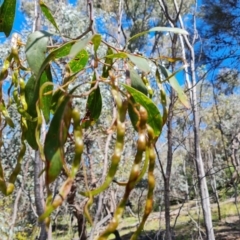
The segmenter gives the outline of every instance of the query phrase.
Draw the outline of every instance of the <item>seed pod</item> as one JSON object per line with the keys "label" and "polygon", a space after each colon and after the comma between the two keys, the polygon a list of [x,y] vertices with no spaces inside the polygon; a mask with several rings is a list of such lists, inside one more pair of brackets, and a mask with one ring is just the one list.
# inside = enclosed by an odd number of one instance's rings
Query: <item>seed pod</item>
{"label": "seed pod", "polygon": [[25,85],[26,85],[23,79],[21,78],[19,79],[20,93],[20,102],[24,111],[26,111],[28,107],[25,97]]}
{"label": "seed pod", "polygon": [[90,196],[85,206],[84,207],[84,214],[86,218],[90,224],[91,225],[93,225],[93,222],[90,214],[89,211],[90,208],[93,203],[93,196]]}
{"label": "seed pod", "polygon": [[[135,158],[128,181],[125,188],[125,193],[117,208],[115,212],[112,220],[104,232],[100,235],[99,240],[103,240],[108,239],[109,235],[115,231],[121,218],[127,202],[130,194],[132,190],[140,179],[139,180],[140,172],[140,165],[142,161],[143,155],[146,149],[147,145],[146,125],[147,119],[147,113],[145,108],[141,107],[140,106],[139,113],[139,120],[137,124],[138,128],[138,135],[139,133],[137,144],[137,151],[135,157]],[[146,154],[146,158],[150,155]]]}
{"label": "seed pod", "polygon": [[153,94],[153,90],[150,85],[149,80],[146,78],[146,74],[144,73],[142,73],[142,78],[143,82],[145,85],[148,91],[149,97],[152,98]]}
{"label": "seed pod", "polygon": [[75,154],[74,159],[72,164],[71,175],[73,179],[76,175],[80,165],[82,153],[83,153],[83,148],[84,146],[82,136],[82,132],[80,114],[78,109],[74,108],[72,111],[72,115],[74,131],[75,152]]}
{"label": "seed pod", "polygon": [[66,198],[70,191],[73,183],[73,179],[72,178],[68,178],[63,184],[60,189],[59,192],[52,201],[49,201],[50,198],[48,198],[47,205],[45,212],[39,217],[39,221],[41,222],[50,216],[50,215],[57,207],[61,206],[63,202]]}
{"label": "seed pod", "polygon": [[26,129],[25,129],[23,124],[21,124],[22,131],[21,142],[21,148],[19,154],[18,153],[17,163],[11,175],[10,174],[9,183],[7,187],[7,190],[6,195],[10,195],[13,192],[14,188],[14,184],[17,178],[17,177],[21,170],[21,167],[22,161],[26,151],[25,139],[25,135]]}
{"label": "seed pod", "polygon": [[145,154],[149,156],[149,160],[148,179],[148,190],[147,199],[145,205],[145,209],[144,214],[142,218],[142,220],[137,229],[135,233],[132,235],[131,240],[137,240],[139,235],[142,230],[147,219],[152,210],[153,204],[153,193],[155,185],[154,169],[155,163],[155,158],[154,143],[152,137],[151,138],[152,133],[151,132],[152,130],[149,125],[148,128],[148,144],[146,152],[147,153]]}

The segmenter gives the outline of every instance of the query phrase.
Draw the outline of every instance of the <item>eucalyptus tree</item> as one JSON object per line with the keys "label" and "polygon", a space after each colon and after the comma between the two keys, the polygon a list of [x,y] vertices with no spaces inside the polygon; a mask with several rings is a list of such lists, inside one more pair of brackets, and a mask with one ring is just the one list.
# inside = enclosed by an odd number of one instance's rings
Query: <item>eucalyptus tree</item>
{"label": "eucalyptus tree", "polygon": [[[185,78],[189,88],[190,92],[191,105],[194,124],[193,126],[194,138],[194,158],[196,165],[197,175],[201,201],[204,219],[206,232],[208,239],[215,239],[213,230],[211,212],[209,195],[207,183],[206,179],[205,174],[204,166],[201,154],[200,140],[199,125],[200,123],[197,94],[197,82],[196,65],[194,45],[197,39],[197,33],[196,24],[195,13],[193,13],[193,21],[194,27],[192,35],[192,41],[190,41],[189,36],[179,37],[179,41],[182,51],[182,56],[187,62],[187,51],[190,57],[189,60],[190,70],[187,65],[184,67],[185,73]],[[169,24],[173,27],[177,26],[178,23],[182,29],[185,29],[185,24],[182,17],[181,10],[183,2],[182,0],[179,5],[178,1],[173,1],[173,5],[175,10],[175,14],[171,14],[168,9],[168,5],[165,1],[159,0],[159,4],[166,17],[168,20]],[[168,230],[167,233],[167,239],[171,239],[170,226],[166,226]],[[177,41],[178,37],[175,35],[175,42]]]}

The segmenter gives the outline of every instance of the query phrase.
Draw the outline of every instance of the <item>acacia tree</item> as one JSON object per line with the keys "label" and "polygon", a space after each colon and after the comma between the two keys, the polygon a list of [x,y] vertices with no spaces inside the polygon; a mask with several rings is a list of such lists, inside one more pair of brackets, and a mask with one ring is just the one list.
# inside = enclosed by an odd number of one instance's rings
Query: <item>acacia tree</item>
{"label": "acacia tree", "polygon": [[[136,131],[136,154],[132,164],[128,179],[124,184],[125,192],[113,215],[113,219],[99,237],[99,239],[105,239],[116,230],[131,192],[147,171],[148,185],[148,192],[141,223],[131,239],[137,239],[153,206],[154,174],[155,154],[154,145],[160,135],[164,123],[159,110],[152,100],[147,76],[151,71],[149,64],[155,65],[155,75],[167,70],[155,59],[149,59],[144,56],[133,54],[109,43],[95,30],[93,1],[88,1],[88,10],[89,24],[81,34],[72,40],[67,36],[62,37],[57,24],[48,7],[41,1],[39,7],[48,21],[54,26],[59,35],[40,30],[30,33],[25,44],[17,34],[12,35],[11,51],[5,60],[0,75],[1,83],[10,80],[11,86],[6,90],[1,86],[1,92],[7,91],[9,95],[7,99],[1,96],[1,124],[3,128],[14,127],[7,110],[13,103],[16,107],[20,117],[21,147],[16,165],[9,179],[5,178],[3,169],[1,166],[1,190],[3,194],[9,195],[13,192],[16,179],[21,169],[22,160],[26,150],[26,141],[33,150],[39,151],[39,157],[45,165],[44,171],[45,179],[44,183],[47,194],[43,213],[39,212],[39,221],[44,223],[45,227],[49,229],[51,213],[63,204],[71,190],[80,167],[84,152],[86,131],[91,131],[91,127],[96,125],[101,118],[102,104],[104,98],[101,93],[104,85],[109,92],[112,100],[114,101],[112,123],[106,130],[108,134],[115,132],[116,138],[107,175],[103,183],[92,189],[86,181],[80,194],[88,199],[84,209],[84,214],[91,225],[93,221],[89,209],[95,197],[109,187],[116,174],[124,148],[126,131],[125,122],[128,114],[133,127]],[[5,0],[2,6],[0,19],[3,19],[1,29],[7,36],[10,34],[14,16],[15,7],[12,1]],[[188,34],[185,30],[173,28],[156,27],[146,32],[139,33],[128,40],[125,47],[134,39],[149,32],[162,31],[168,31],[180,34]],[[67,161],[65,145],[69,138],[74,142],[74,155],[71,161]],[[176,89],[179,95],[185,96],[176,80],[171,82],[167,76],[165,80],[156,79],[160,87],[165,81]],[[65,180],[56,194],[53,194],[52,185],[63,173]],[[86,99],[85,108],[77,105],[77,99]],[[41,128],[46,125],[46,136],[42,144]],[[62,70],[62,80],[56,79],[54,73]],[[64,65],[64,69],[56,69],[59,60]],[[99,53],[100,48],[106,49],[101,57]],[[43,230],[41,239],[47,239],[46,234]],[[187,105],[186,97],[181,98],[183,104]],[[53,44],[57,40],[57,44],[48,46],[49,41]],[[24,53],[25,57],[20,56],[20,52]],[[89,76],[90,80],[82,77]],[[79,77],[82,81],[76,81]],[[160,89],[164,95],[163,88]],[[14,90],[10,91],[13,85]]]}

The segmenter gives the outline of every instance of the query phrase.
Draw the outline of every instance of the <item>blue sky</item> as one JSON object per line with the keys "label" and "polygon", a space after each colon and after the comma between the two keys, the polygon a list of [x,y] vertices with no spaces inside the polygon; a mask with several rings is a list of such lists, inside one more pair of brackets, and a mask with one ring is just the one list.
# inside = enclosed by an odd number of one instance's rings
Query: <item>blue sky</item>
{"label": "blue sky", "polygon": [[[25,1],[23,0],[17,0],[16,13],[16,14],[13,27],[11,34],[14,32],[20,32],[22,27],[23,27],[23,22],[24,24],[25,19],[24,15],[20,8],[21,6],[21,1]],[[2,42],[6,40],[5,34],[4,33],[0,33],[0,42]],[[69,3],[74,5],[77,1],[78,0],[68,0]],[[0,0],[0,4],[2,4],[3,0]],[[46,4],[48,2],[45,0]]]}

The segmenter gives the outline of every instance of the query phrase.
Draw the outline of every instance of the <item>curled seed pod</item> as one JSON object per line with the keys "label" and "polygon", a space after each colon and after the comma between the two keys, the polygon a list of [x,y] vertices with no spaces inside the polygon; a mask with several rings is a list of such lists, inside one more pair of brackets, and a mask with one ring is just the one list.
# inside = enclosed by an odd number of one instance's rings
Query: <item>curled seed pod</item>
{"label": "curled seed pod", "polygon": [[[138,133],[137,150],[132,168],[130,174],[129,179],[126,185],[125,189],[125,193],[117,208],[115,212],[112,220],[108,226],[102,234],[100,235],[99,240],[104,240],[108,239],[109,235],[115,231],[121,218],[127,202],[130,194],[132,190],[140,179],[139,180],[140,172],[140,165],[142,161],[143,155],[146,149],[147,145],[146,124],[147,120],[147,116],[146,109],[142,107],[140,107],[139,112],[139,119],[137,124],[138,128]],[[145,156],[147,157],[150,155],[146,154]]]}
{"label": "curled seed pod", "polygon": [[17,163],[11,175],[10,174],[9,183],[7,187],[7,190],[6,195],[10,195],[13,192],[14,188],[14,184],[17,178],[17,177],[21,170],[21,167],[22,161],[26,151],[25,139],[25,135],[26,129],[25,129],[23,124],[21,124],[22,129],[21,144],[21,148],[17,159]]}
{"label": "curled seed pod", "polygon": [[10,56],[4,61],[3,66],[0,73],[0,81],[1,81],[7,78],[8,74],[8,71],[12,57]]}
{"label": "curled seed pod", "polygon": [[20,93],[20,101],[22,106],[25,111],[26,111],[28,107],[25,97],[25,85],[26,85],[23,79],[21,78],[19,79]]}
{"label": "curled seed pod", "polygon": [[76,175],[79,168],[80,162],[81,162],[81,158],[83,151],[84,144],[83,143],[82,132],[80,115],[79,110],[75,108],[75,109],[72,110],[72,116],[74,128],[74,134],[75,150],[75,154],[74,159],[72,164],[71,175],[74,178]]}
{"label": "curled seed pod", "polygon": [[111,164],[109,168],[107,176],[103,184],[99,187],[95,189],[90,192],[89,191],[85,192],[80,192],[80,194],[87,197],[94,196],[95,196],[106,189],[110,184],[112,182],[118,168],[118,165],[120,161],[122,154],[124,144],[125,126],[125,118],[127,110],[128,102],[126,101],[122,101],[121,96],[117,90],[115,86],[112,86],[112,94],[117,105],[117,134],[114,152],[111,158]]}
{"label": "curled seed pod", "polygon": [[155,160],[156,156],[155,155],[153,139],[151,137],[152,132],[151,134],[152,129],[148,126],[149,131],[148,144],[146,154],[147,155],[149,156],[149,160],[148,179],[148,191],[144,214],[142,218],[142,220],[135,233],[132,235],[131,240],[137,240],[139,235],[142,230],[147,219],[152,210],[153,204],[153,193],[155,185],[154,168],[155,164]]}
{"label": "curled seed pod", "polygon": [[48,198],[47,205],[45,212],[39,217],[39,221],[41,222],[43,221],[50,216],[50,215],[57,207],[61,206],[63,202],[66,198],[70,191],[74,180],[72,178],[68,178],[63,184],[60,189],[58,194],[56,195],[54,199],[50,201],[50,197]]}
{"label": "curled seed pod", "polygon": [[85,206],[84,207],[84,214],[86,218],[90,224],[91,225],[93,225],[93,222],[90,214],[89,211],[90,208],[93,203],[93,197],[94,196],[90,195],[88,200]]}
{"label": "curled seed pod", "polygon": [[37,120],[37,124],[35,130],[35,135],[36,143],[37,143],[40,155],[40,158],[44,161],[46,161],[45,158],[43,147],[42,143],[41,142],[40,135],[41,137],[41,131],[42,123],[43,121],[42,116],[39,105],[39,99],[36,103]]}
{"label": "curled seed pod", "polygon": [[149,97],[152,98],[153,94],[153,89],[152,89],[148,80],[146,77],[146,74],[144,73],[142,73],[142,78],[143,82],[145,85],[148,91]]}
{"label": "curled seed pod", "polygon": [[21,106],[18,93],[18,89],[16,87],[13,91],[13,96],[14,100],[19,108],[20,105]]}

